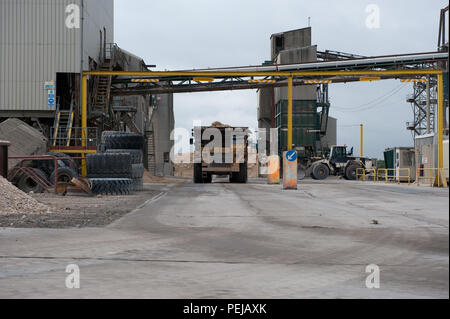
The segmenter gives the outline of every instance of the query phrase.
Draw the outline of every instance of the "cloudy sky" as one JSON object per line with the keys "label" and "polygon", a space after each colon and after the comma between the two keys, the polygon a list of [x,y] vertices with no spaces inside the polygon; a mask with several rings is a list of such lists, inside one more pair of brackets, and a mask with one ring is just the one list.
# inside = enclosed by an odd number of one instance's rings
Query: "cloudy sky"
{"label": "cloudy sky", "polygon": [[[125,49],[143,58],[149,64],[156,64],[158,70],[167,70],[248,65],[256,65],[270,59],[270,34],[306,27],[311,16],[312,42],[322,51],[327,49],[369,56],[436,51],[440,9],[447,5],[448,1],[441,0],[423,1],[410,0],[382,1],[354,1],[254,0],[115,0],[115,42]],[[413,144],[411,133],[407,131],[405,123],[412,120],[411,105],[405,102],[405,96],[412,92],[412,87],[393,80],[373,83],[333,84],[330,88],[332,106],[331,115],[338,118],[338,143],[352,145],[359,154],[359,123],[365,124],[365,152],[367,156],[380,157],[385,148],[395,146],[408,146]],[[257,127],[257,95],[255,90],[175,94],[175,106],[176,126],[190,129],[194,120],[200,120],[207,125],[216,120],[229,124]],[[380,28],[366,28],[366,6],[375,3],[380,9]]]}

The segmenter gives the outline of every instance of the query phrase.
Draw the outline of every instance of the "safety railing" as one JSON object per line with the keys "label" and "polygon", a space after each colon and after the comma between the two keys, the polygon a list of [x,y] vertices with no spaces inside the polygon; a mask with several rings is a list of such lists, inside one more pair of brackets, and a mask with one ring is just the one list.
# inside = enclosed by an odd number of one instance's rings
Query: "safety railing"
{"label": "safety railing", "polygon": [[443,186],[448,187],[449,168],[417,168],[416,175],[416,183],[418,186],[423,185],[442,187]]}
{"label": "safety railing", "polygon": [[395,168],[391,169],[381,168],[377,170],[376,179],[377,181],[381,181],[383,180],[383,178],[386,183],[396,183],[407,182],[409,185],[411,182],[411,169],[409,168]]}
{"label": "safety railing", "polygon": [[98,133],[98,128],[94,127],[84,128],[76,127],[72,127],[70,136],[66,135],[67,127],[56,127],[58,128],[51,127],[51,143],[52,147],[60,148],[79,147],[89,148],[98,145],[99,138]]}
{"label": "safety railing", "polygon": [[367,180],[378,181],[377,176],[377,169],[375,168],[370,169],[358,168],[356,171],[356,180],[367,181]]}

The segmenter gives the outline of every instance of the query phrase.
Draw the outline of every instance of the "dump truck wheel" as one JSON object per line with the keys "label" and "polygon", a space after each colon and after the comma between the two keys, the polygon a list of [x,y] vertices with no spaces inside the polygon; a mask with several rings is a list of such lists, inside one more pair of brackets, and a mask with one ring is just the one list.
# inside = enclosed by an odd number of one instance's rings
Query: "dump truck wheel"
{"label": "dump truck wheel", "polygon": [[313,179],[319,180],[323,180],[329,177],[330,170],[329,169],[325,164],[317,164],[319,165],[315,165],[312,170],[312,175]]}
{"label": "dump truck wheel", "polygon": [[194,164],[194,183],[203,183],[202,172],[202,164],[200,163],[198,164]]}
{"label": "dump truck wheel", "polygon": [[142,149],[144,144],[144,139],[143,135],[134,133],[120,132],[107,131],[102,133],[102,143],[106,149]]}
{"label": "dump truck wheel", "polygon": [[[73,170],[67,167],[61,167],[57,169],[58,177],[58,183],[61,182],[69,183],[73,178],[77,176],[77,173]],[[50,180],[49,180],[51,184],[54,184],[55,178],[55,172],[53,172],[50,176]]]}
{"label": "dump truck wheel", "polygon": [[108,149],[104,152],[107,153],[129,153],[131,157],[131,163],[134,164],[142,164],[143,162],[143,151],[139,149]]}
{"label": "dump truck wheel", "polygon": [[239,183],[247,183],[248,179],[248,168],[247,163],[241,163],[240,166],[240,170],[238,180]]}
{"label": "dump truck wheel", "polygon": [[361,166],[357,164],[350,164],[347,168],[345,174],[345,178],[348,180],[356,180],[356,173],[357,169],[361,168]]}
{"label": "dump truck wheel", "polygon": [[[19,180],[16,186],[24,192],[27,193],[33,192],[34,193],[42,193],[44,192],[44,188],[34,181],[32,178],[25,174],[21,174],[23,175],[19,178]],[[47,179],[47,175],[42,170],[38,169],[35,168],[34,171],[38,176],[39,174],[41,178],[46,179]]]}
{"label": "dump truck wheel", "polygon": [[209,173],[205,179],[203,179],[203,183],[208,184],[212,183],[212,175],[210,174]]}

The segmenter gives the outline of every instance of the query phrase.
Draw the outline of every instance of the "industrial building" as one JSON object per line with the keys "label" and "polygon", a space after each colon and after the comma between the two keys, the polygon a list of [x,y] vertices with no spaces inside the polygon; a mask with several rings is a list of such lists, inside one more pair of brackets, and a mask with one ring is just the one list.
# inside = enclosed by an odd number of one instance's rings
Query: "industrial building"
{"label": "industrial building", "polygon": [[[0,2],[0,70],[0,121],[10,118],[19,118],[43,132],[49,138],[51,150],[74,153],[81,145],[81,72],[88,70],[105,70],[148,71],[146,64],[142,59],[117,46],[114,41],[114,0],[46,0],[26,1],[6,0]],[[151,173],[159,175],[173,175],[173,168],[166,158],[171,149],[170,134],[174,126],[173,107],[173,99],[171,94],[159,95],[142,95],[130,97],[115,97],[111,94],[112,76],[89,78],[88,135],[89,142],[84,152],[94,150],[98,144],[100,133],[105,130],[126,130],[145,134],[147,141],[145,164]]]}
{"label": "industrial building", "polygon": [[[330,147],[337,144],[337,120],[328,116],[330,105],[328,95],[328,83],[313,85],[303,85],[295,86],[293,90],[294,124],[294,131],[293,142],[300,157],[307,158],[327,153]],[[274,34],[270,37],[271,47],[271,60],[264,64],[292,64],[318,61],[317,46],[311,43],[311,27]],[[278,131],[280,153],[287,149],[287,115],[288,93],[287,87],[278,87],[260,89],[258,101],[258,127],[268,130],[275,127]]]}

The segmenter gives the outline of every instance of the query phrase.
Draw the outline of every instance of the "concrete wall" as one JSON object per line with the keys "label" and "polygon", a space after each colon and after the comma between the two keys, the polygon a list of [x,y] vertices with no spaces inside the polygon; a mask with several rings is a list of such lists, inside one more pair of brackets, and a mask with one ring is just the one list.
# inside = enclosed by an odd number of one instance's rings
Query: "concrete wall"
{"label": "concrete wall", "polygon": [[170,160],[170,155],[169,157],[169,161],[166,161],[174,144],[171,140],[171,133],[175,125],[173,106],[173,94],[157,95],[157,106],[154,111],[153,116],[152,125],[154,137],[155,149],[155,176],[173,176],[174,172],[174,168],[173,164]]}
{"label": "concrete wall", "polygon": [[[298,48],[293,48],[279,52],[277,59],[277,64],[285,64],[305,62],[312,62],[317,61],[317,46],[309,46]],[[316,94],[317,86],[313,85],[309,85],[307,86],[295,86],[293,89],[293,100],[316,100]],[[275,88],[275,105],[281,100],[288,100],[288,87],[282,87],[280,88]],[[301,31],[300,34],[304,34]]]}
{"label": "concrete wall", "polygon": [[[80,73],[82,59],[85,70],[88,68],[89,56],[97,61],[100,45],[100,30],[107,29],[107,42],[113,42],[114,37],[113,28],[113,14],[114,0],[109,0],[1,0],[0,6],[0,116],[24,115],[23,112],[29,112],[52,113],[55,109],[48,107],[48,93],[44,88],[44,81],[56,81],[56,72],[75,73]],[[68,15],[65,11],[69,4],[76,4],[81,9],[84,5],[84,28],[67,28],[66,21]],[[81,29],[83,29],[83,56],[81,58]]]}
{"label": "concrete wall", "polygon": [[310,27],[274,34],[271,37],[271,58],[273,62],[277,58],[279,51],[276,46],[277,38],[282,38],[283,45],[281,49],[286,50],[304,47],[311,46],[311,28]]}
{"label": "concrete wall", "polygon": [[328,122],[327,132],[326,134],[321,140],[322,147],[326,147],[331,148],[329,147],[337,145],[337,119],[332,117],[329,117]]}

